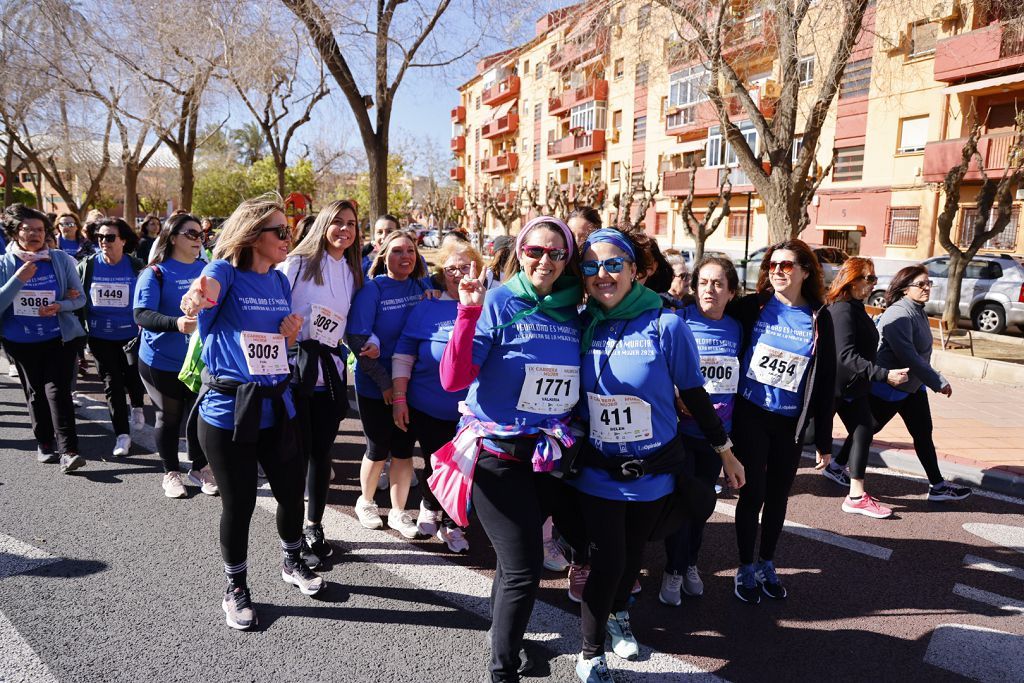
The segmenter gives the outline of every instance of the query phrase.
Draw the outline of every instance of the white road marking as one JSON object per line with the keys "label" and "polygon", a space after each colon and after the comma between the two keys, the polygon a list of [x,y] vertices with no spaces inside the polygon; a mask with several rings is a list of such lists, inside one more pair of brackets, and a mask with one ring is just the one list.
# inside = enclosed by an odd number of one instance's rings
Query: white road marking
{"label": "white road marking", "polygon": [[1024,636],[981,627],[959,624],[943,624],[934,629],[924,659],[925,663],[984,683],[1018,683],[1024,670]]}
{"label": "white road marking", "polygon": [[953,594],[975,601],[990,605],[1004,611],[1014,613],[1024,614],[1024,601],[1011,598],[963,584],[957,583],[953,589]]}
{"label": "white road marking", "polygon": [[[4,614],[0,613],[0,683],[58,683],[56,679],[45,664]],[[14,538],[0,533],[0,579],[2,579],[60,561],[60,558]]]}
{"label": "white road marking", "polygon": [[978,569],[997,573],[1024,581],[1024,569],[999,562],[990,560],[974,555],[969,554],[964,557],[964,565],[968,568]]}
{"label": "white road marking", "polygon": [[961,527],[966,531],[987,541],[1018,552],[1024,554],[1024,526],[1017,526],[1001,524],[983,523],[965,523]]}
{"label": "white road marking", "polygon": [[[794,534],[841,548],[886,561],[890,559],[893,551],[891,549],[870,543],[850,538],[795,522],[787,519],[784,524],[784,530]],[[735,518],[736,506],[719,500],[716,504],[715,512]]]}

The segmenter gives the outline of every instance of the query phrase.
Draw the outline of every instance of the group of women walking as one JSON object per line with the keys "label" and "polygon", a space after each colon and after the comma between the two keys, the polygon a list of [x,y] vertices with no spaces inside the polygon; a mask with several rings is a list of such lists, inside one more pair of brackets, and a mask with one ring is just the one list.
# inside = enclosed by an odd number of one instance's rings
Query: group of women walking
{"label": "group of women walking", "polygon": [[[347,365],[354,364],[355,395],[366,440],[354,513],[366,529],[385,527],[375,495],[389,459],[387,526],[406,537],[435,536],[452,552],[465,552],[470,508],[497,555],[491,599],[491,680],[514,681],[531,665],[522,643],[545,564],[545,526],[550,518],[564,548],[587,568],[581,599],[581,641],[575,673],[584,681],[611,681],[605,639],[617,656],[631,660],[640,654],[628,611],[647,541],[664,540],[666,561],[658,598],[668,606],[704,592],[698,557],[720,475],[737,492],[735,597],[747,603],[788,597],[774,560],[809,424],[823,473],[850,488],[841,509],[878,518],[892,513],[864,491],[865,463],[872,436],[897,413],[905,419],[929,478],[931,501],[961,499],[971,492],[944,481],[937,466],[925,388],[949,394],[951,385],[929,365],[931,339],[922,309],[930,284],[923,268],[900,270],[886,294],[888,306],[876,326],[861,304],[875,280],[870,259],[851,258],[827,292],[815,254],[800,240],[786,240],[767,249],[755,293],[740,297],[737,273],[729,259],[708,257],[693,266],[688,286],[665,298],[643,284],[661,280],[652,241],[632,228],[602,228],[596,211],[565,222],[547,215],[530,220],[506,247],[504,272],[486,268],[480,254],[463,239],[444,240],[430,273],[413,237],[401,230],[381,231],[368,264],[362,263],[358,207],[348,200],[329,203],[307,226],[297,246],[277,198],[245,200],[225,223],[209,263],[201,261],[201,223],[189,214],[169,218],[151,244],[150,266],[129,256],[135,234],[118,218],[98,225],[99,252],[78,265],[65,253],[45,248],[46,215],[21,207],[4,214],[9,250],[0,260],[0,296],[4,348],[19,369],[42,462],[59,458],[66,472],[81,466],[69,389],[80,344],[86,337],[104,380],[119,456],[130,447],[129,426],[144,386],[157,410],[156,429],[165,496],[183,497],[185,482],[221,496],[220,543],[227,583],[222,603],[229,627],[247,630],[258,623],[247,581],[249,524],[255,507],[258,469],[263,469],[276,501],[282,580],[313,596],[325,583],[314,571],[334,554],[322,525],[332,471],[330,451],[348,409]],[[424,456],[417,516],[408,509],[416,442]],[[851,435],[833,460],[831,425],[836,412]],[[178,437],[184,421],[192,469],[186,477],[179,471]],[[202,358],[201,386],[185,386],[178,371]]]}

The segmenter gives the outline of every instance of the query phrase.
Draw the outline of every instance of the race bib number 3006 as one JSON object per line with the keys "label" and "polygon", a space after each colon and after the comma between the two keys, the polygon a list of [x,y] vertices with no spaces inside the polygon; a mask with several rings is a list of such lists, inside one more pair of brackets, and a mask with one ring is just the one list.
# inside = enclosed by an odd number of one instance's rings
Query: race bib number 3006
{"label": "race bib number 3006", "polygon": [[287,350],[285,337],[279,334],[244,331],[240,333],[240,343],[245,359],[249,373],[254,376],[267,375],[280,375],[289,373],[289,367],[287,359]]}
{"label": "race bib number 3006", "polygon": [[579,368],[575,366],[531,364],[525,364],[526,375],[517,406],[519,411],[548,415],[558,415],[566,413],[574,407],[579,397]]}
{"label": "race bib number 3006", "polygon": [[809,362],[810,358],[758,342],[754,349],[747,374],[748,378],[752,379],[762,384],[793,392],[797,392]]}
{"label": "race bib number 3006", "polygon": [[734,356],[701,356],[700,361],[700,370],[705,381],[704,387],[708,394],[729,394],[736,393],[738,386],[739,374],[739,359]]}

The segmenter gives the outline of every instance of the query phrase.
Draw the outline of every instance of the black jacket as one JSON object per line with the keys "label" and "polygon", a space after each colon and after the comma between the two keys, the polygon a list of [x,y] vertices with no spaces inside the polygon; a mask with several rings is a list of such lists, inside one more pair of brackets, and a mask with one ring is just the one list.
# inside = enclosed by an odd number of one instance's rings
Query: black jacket
{"label": "black jacket", "polygon": [[871,381],[886,381],[888,369],[875,364],[878,348],[879,334],[874,323],[865,310],[863,302],[859,300],[839,301],[827,306],[833,322],[837,360],[835,394],[836,398],[853,398],[868,395]]}

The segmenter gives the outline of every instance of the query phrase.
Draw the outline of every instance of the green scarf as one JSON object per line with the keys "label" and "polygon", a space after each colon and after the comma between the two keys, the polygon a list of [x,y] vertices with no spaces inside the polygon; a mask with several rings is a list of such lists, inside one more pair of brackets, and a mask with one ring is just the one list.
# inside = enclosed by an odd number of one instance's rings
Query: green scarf
{"label": "green scarf", "polygon": [[592,298],[588,300],[586,312],[590,315],[590,321],[583,334],[581,344],[581,355],[588,351],[597,325],[606,320],[632,320],[646,311],[662,309],[663,305],[662,299],[659,295],[638,282],[634,282],[631,289],[626,295],[614,308],[607,310],[602,307]]}
{"label": "green scarf", "polygon": [[563,275],[555,281],[552,291],[549,295],[539,298],[536,291],[524,272],[521,271],[504,283],[516,296],[534,303],[534,305],[515,314],[508,322],[499,325],[494,329],[500,329],[513,325],[520,320],[537,312],[542,312],[559,322],[565,322],[577,316],[576,307],[582,297],[582,288],[576,278],[568,275]]}

